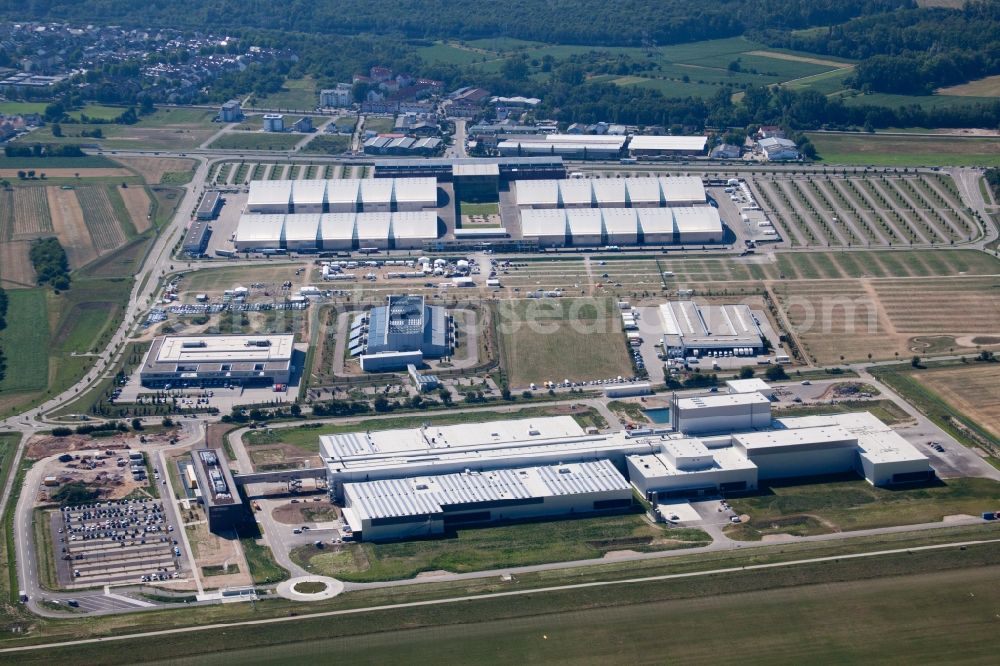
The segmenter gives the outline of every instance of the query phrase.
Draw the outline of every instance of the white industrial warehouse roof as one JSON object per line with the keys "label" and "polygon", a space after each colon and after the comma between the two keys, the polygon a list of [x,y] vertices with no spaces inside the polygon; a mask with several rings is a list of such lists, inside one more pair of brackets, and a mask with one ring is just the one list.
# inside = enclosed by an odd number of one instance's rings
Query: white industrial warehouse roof
{"label": "white industrial warehouse roof", "polygon": [[359,194],[360,180],[356,179],[344,179],[340,180],[327,180],[327,200],[331,206],[334,204],[356,204],[359,200]]}
{"label": "white industrial warehouse roof", "polygon": [[604,225],[606,230],[609,235],[620,234],[627,234],[636,235],[638,231],[637,218],[637,209],[623,208],[609,208],[601,209]]}
{"label": "white industrial warehouse roof", "polygon": [[[437,214],[433,211],[415,211],[413,212],[398,212],[392,214],[392,236],[396,239],[428,239],[437,237]],[[367,214],[360,214],[360,218]]]}
{"label": "white industrial warehouse roof", "polygon": [[361,179],[360,186],[361,199],[363,204],[380,203],[389,204],[392,200],[394,185],[394,179],[372,179]]}
{"label": "white industrial warehouse roof", "polygon": [[237,229],[235,240],[237,244],[243,242],[275,242],[274,247],[278,247],[282,234],[284,223],[285,214],[249,214],[241,216]]}
{"label": "white industrial warehouse roof", "polygon": [[602,218],[602,210],[586,208],[584,209],[569,209],[565,211],[568,227],[572,236],[601,236],[603,227]]}
{"label": "white industrial warehouse roof", "polygon": [[748,379],[734,379],[726,381],[726,385],[732,393],[768,392],[772,390],[770,384],[759,378],[750,378]]}
{"label": "white industrial warehouse roof", "polygon": [[262,180],[255,180],[250,183],[249,193],[247,203],[248,207],[271,205],[288,205],[291,200],[293,181],[287,180],[266,181]]}
{"label": "white industrial warehouse roof", "polygon": [[323,240],[350,240],[354,238],[356,213],[331,213],[329,214],[322,214],[320,222],[320,235]]}
{"label": "white industrial warehouse roof", "polygon": [[701,178],[694,176],[683,176],[681,177],[663,177],[659,179],[665,200],[668,204],[673,203],[703,203],[707,201],[706,192]]}
{"label": "white industrial warehouse roof", "polygon": [[566,209],[525,209],[520,211],[522,235],[528,237],[540,237],[565,236],[567,227],[566,218]]}
{"label": "white industrial warehouse roof", "polygon": [[559,197],[558,188],[558,181],[554,180],[520,180],[516,182],[516,192],[518,205],[524,206],[545,205],[550,205],[555,206],[558,202]]}
{"label": "white industrial warehouse roof", "polygon": [[588,182],[592,184],[594,197],[599,206],[616,205],[624,207],[626,202],[625,182],[621,179],[595,179]]}
{"label": "white industrial warehouse roof", "polygon": [[874,463],[879,463],[926,460],[926,456],[890,427],[869,412],[854,412],[850,413],[774,419],[774,425],[790,429],[835,426],[842,428],[858,439],[858,447],[862,456]]}
{"label": "white industrial warehouse roof", "polygon": [[325,199],[327,185],[325,180],[320,179],[316,180],[307,180],[293,181],[292,200],[294,205],[301,205],[305,204],[316,205],[322,205]]}
{"label": "white industrial warehouse roof", "polygon": [[451,474],[351,483],[344,484],[345,501],[360,520],[423,515],[441,513],[446,505],[468,504],[603,492],[629,489],[627,482],[608,459],[590,462],[486,471],[473,471]]}
{"label": "white industrial warehouse roof", "polygon": [[285,216],[284,225],[284,237],[286,241],[311,241],[315,242],[318,238],[321,215],[317,213],[315,214],[290,214]]}
{"label": "white industrial warehouse roof", "polygon": [[593,199],[591,181],[582,179],[573,179],[567,180],[559,181],[560,202],[565,206],[591,206]]}
{"label": "white industrial warehouse roof", "polygon": [[544,140],[555,143],[599,144],[622,146],[627,138],[617,135],[564,134],[563,134],[547,134]]}
{"label": "white industrial warehouse roof", "polygon": [[634,206],[638,203],[650,203],[655,205],[659,205],[661,201],[661,189],[659,181],[652,177],[626,178],[626,187],[630,201]]}
{"label": "white industrial warehouse roof", "polygon": [[356,236],[361,243],[367,240],[379,240],[388,239],[390,235],[391,218],[391,214],[387,212],[377,212],[375,213],[362,213],[357,215],[356,220]]}
{"label": "white industrial warehouse roof", "polygon": [[635,209],[638,215],[639,225],[645,235],[661,234],[672,234],[674,230],[674,213],[673,209],[667,208],[641,208]]}
{"label": "white industrial warehouse roof", "polygon": [[673,211],[674,224],[677,231],[682,234],[689,233],[722,233],[722,222],[717,209],[711,206],[701,206],[697,207],[684,207],[668,209]]}
{"label": "white industrial warehouse roof", "polygon": [[736,346],[743,345],[755,347],[760,345],[760,329],[750,308],[746,305],[700,306],[692,301],[670,301],[660,306],[660,315],[665,336],[679,336],[687,346],[695,347],[699,344],[728,343]]}
{"label": "white industrial warehouse roof", "polygon": [[740,405],[770,405],[770,401],[765,397],[758,393],[742,393],[740,394],[719,394],[678,399],[677,404],[680,409],[700,409],[716,407],[726,407]]}
{"label": "white industrial warehouse roof", "polygon": [[632,137],[629,144],[629,150],[666,150],[689,151],[705,151],[707,136],[680,136],[658,135],[638,135]]}
{"label": "white industrial warehouse roof", "polygon": [[320,449],[324,458],[346,459],[396,453],[409,454],[418,452],[454,450],[466,448],[489,447],[494,448],[504,444],[530,443],[551,438],[584,436],[584,431],[571,415],[499,421],[482,424],[463,424],[328,435],[320,436]]}
{"label": "white industrial warehouse roof", "polygon": [[[733,440],[745,449],[750,455],[755,451],[763,451],[821,444],[832,444],[847,442],[854,446],[856,438],[845,429],[836,425],[742,433],[733,434]],[[758,394],[739,394],[743,395],[760,395]]]}
{"label": "white industrial warehouse roof", "polygon": [[399,202],[413,202],[422,203],[427,202],[432,205],[436,205],[437,197],[437,182],[435,177],[420,177],[418,178],[407,178],[395,179],[394,201]]}
{"label": "white industrial warehouse roof", "polygon": [[[723,470],[744,470],[753,469],[758,466],[748,459],[733,447],[713,448],[707,451],[712,461],[708,465],[691,469],[679,468],[667,453],[638,454],[629,456],[630,468],[630,473],[635,473],[646,479],[686,475],[695,475],[716,472]],[[662,445],[665,449],[671,447],[676,441],[667,441]]]}

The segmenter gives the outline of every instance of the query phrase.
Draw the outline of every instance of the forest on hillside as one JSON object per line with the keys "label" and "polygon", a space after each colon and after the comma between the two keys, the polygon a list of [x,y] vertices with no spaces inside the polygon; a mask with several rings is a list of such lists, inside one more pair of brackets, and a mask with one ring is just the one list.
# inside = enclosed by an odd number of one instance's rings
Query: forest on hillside
{"label": "forest on hillside", "polygon": [[137,2],[130,0],[1,0],[0,14],[15,20],[95,21],[100,23],[220,31],[263,29],[319,34],[395,33],[409,38],[464,39],[507,37],[558,44],[629,45],[670,44],[739,35],[754,29],[792,29],[841,23],[854,17],[916,6],[914,0],[713,0],[707,3],[683,0],[507,0],[487,3],[479,0],[289,0],[279,3],[262,0],[169,0],[161,2]]}

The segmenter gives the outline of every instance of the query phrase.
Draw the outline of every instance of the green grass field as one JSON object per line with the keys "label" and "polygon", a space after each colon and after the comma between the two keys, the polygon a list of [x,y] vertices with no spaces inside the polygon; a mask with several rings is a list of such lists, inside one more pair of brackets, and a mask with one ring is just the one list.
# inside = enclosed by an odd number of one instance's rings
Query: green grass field
{"label": "green grass field", "polygon": [[336,135],[318,134],[303,147],[301,152],[312,154],[324,154],[335,155],[340,154],[348,150],[351,144],[351,137],[344,135]]}
{"label": "green grass field", "polygon": [[788,533],[801,536],[939,521],[946,516],[959,514],[976,515],[1000,505],[1000,483],[989,479],[971,478],[950,479],[927,486],[893,489],[877,488],[854,476],[825,483],[798,481],[761,483],[759,495],[731,499],[730,503],[737,514],[748,514],[751,522],[729,528],[726,533],[733,538],[755,540],[767,534]]}
{"label": "green grass field", "polygon": [[6,377],[0,384],[0,395],[19,392],[45,389],[48,377],[48,331],[46,290],[42,288],[8,290],[9,305],[6,320],[8,325],[0,334],[0,346],[4,349],[7,361]]}
{"label": "green grass field", "polygon": [[255,527],[248,527],[240,528],[239,533],[241,545],[254,583],[259,585],[276,583],[285,580],[289,577],[289,572],[283,568],[275,561],[271,551],[267,546],[257,544],[256,539],[260,536],[259,525]]}
{"label": "green grass field", "polygon": [[395,120],[391,117],[382,117],[366,116],[364,123],[364,130],[380,133],[389,133],[393,131],[395,127]]}
{"label": "green grass field", "polygon": [[499,203],[480,203],[462,202],[458,205],[461,215],[476,216],[499,215]]}
{"label": "green grass field", "polygon": [[7,115],[15,115],[36,113],[40,114],[44,113],[45,109],[48,105],[48,102],[29,102],[5,101],[0,103],[0,113]]}
{"label": "green grass field", "polygon": [[851,401],[839,401],[835,404],[816,404],[785,406],[771,410],[774,418],[807,416],[825,414],[839,414],[860,411],[868,411],[888,425],[894,425],[910,420],[909,415],[890,400],[881,400]]}
{"label": "green grass field", "polygon": [[289,134],[265,132],[234,132],[221,135],[211,144],[210,148],[226,150],[263,150],[286,151],[291,150],[303,138],[301,134]]}
{"label": "green grass field", "polygon": [[890,166],[1000,166],[1000,138],[972,137],[952,137],[909,135],[849,134],[820,133],[807,133],[823,162],[831,164]]}
{"label": "green grass field", "polygon": [[501,302],[498,306],[498,330],[503,348],[503,361],[512,387],[526,387],[530,383],[540,384],[546,381],[579,380],[606,378],[631,375],[632,370],[619,315],[611,299],[562,298],[558,299],[531,299]]}
{"label": "green grass field", "polygon": [[299,79],[286,79],[280,91],[266,96],[257,98],[255,106],[272,109],[311,111],[315,109],[318,104],[318,94],[315,80],[311,77],[307,76]]}
{"label": "green grass field", "polygon": [[5,482],[10,470],[10,466],[21,438],[19,433],[0,432],[0,483]]}
{"label": "green grass field", "polygon": [[[864,559],[839,559],[790,567],[742,571],[740,566],[846,552],[841,544],[784,544],[753,553],[737,550],[600,566],[610,579],[729,567],[729,572],[704,576],[640,582],[368,612],[330,617],[308,618],[308,612],[439,598],[441,594],[461,595],[528,590],[533,587],[591,580],[581,569],[517,575],[509,584],[492,579],[358,591],[309,605],[275,601],[150,612],[137,615],[91,618],[87,623],[37,620],[31,625],[34,635],[69,641],[87,636],[235,620],[283,617],[287,622],[227,627],[201,639],[200,634],[149,636],[136,641],[73,642],[56,648],[18,653],[19,664],[134,663],[137,645],[177,664],[231,663],[276,664],[338,655],[365,663],[413,662],[458,663],[544,663],[589,664],[670,662],[717,664],[720,655],[740,645],[742,660],[752,663],[872,663],[872,655],[892,655],[893,663],[992,663],[996,647],[992,637],[1000,595],[995,566],[1000,547],[993,543],[928,551],[903,552]],[[943,529],[951,538],[996,538],[997,530],[981,526],[973,532]],[[889,535],[881,546],[905,549],[916,543],[911,535]],[[939,533],[920,537],[933,542]]]}
{"label": "green grass field", "polygon": [[443,570],[457,573],[562,561],[599,558],[608,551],[626,549],[648,552],[704,545],[711,539],[705,532],[693,529],[671,529],[652,524],[641,514],[622,515],[532,522],[458,530],[441,538],[381,544],[353,544],[338,552],[330,548],[318,549],[314,546],[304,546],[292,551],[293,561],[312,572],[358,582],[411,578],[423,571]]}
{"label": "green grass field", "polygon": [[83,115],[96,120],[100,120],[111,121],[118,117],[127,110],[127,107],[122,107],[108,106],[97,104],[87,104],[81,109],[75,111],[69,112],[69,116],[79,121]]}
{"label": "green grass field", "polygon": [[75,355],[103,347],[118,324],[121,306],[128,298],[132,283],[128,278],[81,278],[78,274],[70,290],[57,295],[46,289],[10,290],[10,309],[7,328],[0,334],[8,361],[7,376],[0,388],[0,414],[13,413],[40,400],[48,393],[58,393],[84,376],[93,363],[94,357]]}

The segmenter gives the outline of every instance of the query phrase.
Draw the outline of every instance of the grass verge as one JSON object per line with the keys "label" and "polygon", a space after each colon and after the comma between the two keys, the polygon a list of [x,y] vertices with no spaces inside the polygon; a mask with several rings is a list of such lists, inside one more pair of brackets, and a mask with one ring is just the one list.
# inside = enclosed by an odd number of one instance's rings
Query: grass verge
{"label": "grass verge", "polygon": [[319,549],[311,544],[292,550],[292,560],[310,572],[356,582],[366,582],[412,578],[422,572],[439,570],[460,573],[572,560],[599,558],[610,551],[623,550],[650,552],[706,545],[711,539],[705,532],[695,529],[671,529],[649,522],[641,512],[616,516],[596,516],[495,525],[454,530],[441,537],[395,543],[365,543]]}

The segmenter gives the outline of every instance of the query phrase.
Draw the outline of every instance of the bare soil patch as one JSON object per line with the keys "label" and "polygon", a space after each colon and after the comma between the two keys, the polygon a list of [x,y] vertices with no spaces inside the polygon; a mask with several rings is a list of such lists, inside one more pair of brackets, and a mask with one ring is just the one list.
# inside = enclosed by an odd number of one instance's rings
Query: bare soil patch
{"label": "bare soil patch", "polygon": [[310,455],[294,445],[283,443],[278,443],[252,447],[249,452],[251,458],[257,471],[277,470],[301,467],[304,463],[310,465],[320,465],[320,459],[318,455]]}
{"label": "bare soil patch", "polygon": [[813,57],[802,56],[780,52],[765,50],[748,51],[746,55],[752,55],[765,57],[774,59],[808,63],[840,69],[844,69],[853,68],[853,64]]}
{"label": "bare soil patch", "polygon": [[914,374],[915,379],[941,396],[947,403],[966,415],[996,437],[1000,437],[1000,363],[986,363],[976,366],[926,371]]}
{"label": "bare soil patch", "polygon": [[[49,178],[74,178],[78,176],[81,178],[106,177],[125,177],[134,175],[127,170],[122,168],[83,168],[79,169],[67,168],[51,168],[42,170],[36,170],[37,174],[44,173]],[[5,178],[17,178],[18,169],[0,169],[0,177]]]}
{"label": "bare soil patch", "polygon": [[30,241],[7,241],[0,243],[0,285],[6,288],[30,287],[35,285],[35,272],[29,259]]}
{"label": "bare soil patch", "polygon": [[165,173],[191,171],[194,164],[193,160],[177,158],[135,157],[120,157],[115,160],[134,170],[151,185],[160,183]]}
{"label": "bare soil patch", "polygon": [[66,251],[72,268],[78,268],[96,259],[98,255],[90,233],[85,223],[83,213],[74,191],[61,189],[55,186],[46,187],[49,208],[51,212],[53,227],[60,242]]}
{"label": "bare soil patch", "polygon": [[145,189],[140,187],[129,187],[118,191],[125,205],[131,220],[137,232],[141,233],[149,229],[151,225],[150,218],[150,199]]}
{"label": "bare soil patch", "polygon": [[248,585],[252,583],[238,540],[234,537],[228,538],[211,533],[205,523],[194,525],[186,525],[185,530],[194,554],[198,568],[205,567],[227,567],[232,573],[214,575],[203,579],[206,586],[221,587]]}

